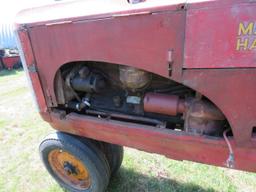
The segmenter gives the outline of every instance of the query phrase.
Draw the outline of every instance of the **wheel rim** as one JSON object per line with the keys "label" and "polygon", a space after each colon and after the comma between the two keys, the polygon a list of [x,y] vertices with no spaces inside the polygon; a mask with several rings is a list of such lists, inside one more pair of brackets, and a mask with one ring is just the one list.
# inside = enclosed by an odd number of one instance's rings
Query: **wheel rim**
{"label": "wheel rim", "polygon": [[51,167],[58,177],[66,183],[74,188],[81,190],[88,189],[91,185],[91,180],[88,169],[86,167],[81,161],[71,154],[67,152],[60,149],[55,149],[50,152],[48,156],[48,160]]}

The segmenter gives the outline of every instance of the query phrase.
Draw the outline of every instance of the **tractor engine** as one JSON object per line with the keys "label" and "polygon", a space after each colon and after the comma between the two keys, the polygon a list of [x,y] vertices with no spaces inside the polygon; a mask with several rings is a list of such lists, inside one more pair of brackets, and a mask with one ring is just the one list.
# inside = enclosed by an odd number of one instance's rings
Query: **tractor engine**
{"label": "tractor engine", "polygon": [[[99,118],[109,118],[121,121],[129,122],[147,125],[153,125],[162,128],[171,129],[177,131],[184,131],[190,134],[206,135],[213,136],[221,136],[227,124],[225,117],[217,107],[205,97],[199,93],[183,85],[166,78],[160,76],[146,71],[128,66],[96,62],[90,62],[88,63],[78,63],[65,65],[60,69],[55,82],[57,100],[60,108],[65,110],[67,113],[72,112],[88,115],[95,116]],[[59,86],[63,87],[60,90]]]}

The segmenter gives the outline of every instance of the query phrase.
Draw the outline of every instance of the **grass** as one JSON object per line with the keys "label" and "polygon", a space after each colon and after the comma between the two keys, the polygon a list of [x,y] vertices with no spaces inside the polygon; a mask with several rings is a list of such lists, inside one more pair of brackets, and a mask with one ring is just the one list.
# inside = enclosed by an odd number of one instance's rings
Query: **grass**
{"label": "grass", "polygon": [[[53,132],[53,129],[39,117],[33,106],[32,98],[26,83],[25,75],[23,71],[2,71],[0,74],[0,169],[0,192],[61,192],[62,190],[49,175],[44,168],[40,160],[38,152],[38,146],[40,142],[48,133]],[[209,192],[252,192],[256,191],[256,174],[205,165],[189,162],[180,162],[168,159],[162,156],[143,152],[129,148],[125,148],[125,157],[121,168],[116,177],[112,178],[107,192]]]}

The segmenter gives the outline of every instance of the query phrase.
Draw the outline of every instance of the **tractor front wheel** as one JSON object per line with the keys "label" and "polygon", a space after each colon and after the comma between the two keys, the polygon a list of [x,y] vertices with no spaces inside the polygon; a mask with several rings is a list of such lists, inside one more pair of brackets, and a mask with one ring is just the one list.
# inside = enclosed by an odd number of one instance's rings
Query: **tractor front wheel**
{"label": "tractor front wheel", "polygon": [[57,132],[46,137],[40,145],[39,149],[42,160],[47,170],[56,181],[65,189],[69,191],[76,192],[102,192],[106,190],[109,181],[110,175],[110,169],[107,161],[105,156],[102,151],[97,148],[93,143],[89,142],[85,143],[80,141],[77,137],[61,132]]}

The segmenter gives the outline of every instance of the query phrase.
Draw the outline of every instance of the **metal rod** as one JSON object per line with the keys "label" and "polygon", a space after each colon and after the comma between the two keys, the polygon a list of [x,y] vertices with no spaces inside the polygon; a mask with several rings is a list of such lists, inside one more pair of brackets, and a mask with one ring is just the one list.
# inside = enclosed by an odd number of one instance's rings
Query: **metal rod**
{"label": "metal rod", "polygon": [[140,117],[136,116],[123,114],[110,112],[106,111],[100,111],[88,109],[85,111],[89,114],[100,115],[112,117],[116,118],[125,119],[129,120],[138,121],[154,124],[159,125],[163,125],[164,123],[164,122],[154,119],[144,117]]}
{"label": "metal rod", "polygon": [[226,161],[228,167],[230,168],[234,168],[234,161],[235,163],[234,153],[231,145],[228,139],[227,134],[230,130],[231,132],[231,129],[228,129],[223,132],[223,136],[228,146],[229,152],[229,156],[227,160]]}

